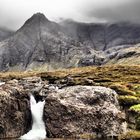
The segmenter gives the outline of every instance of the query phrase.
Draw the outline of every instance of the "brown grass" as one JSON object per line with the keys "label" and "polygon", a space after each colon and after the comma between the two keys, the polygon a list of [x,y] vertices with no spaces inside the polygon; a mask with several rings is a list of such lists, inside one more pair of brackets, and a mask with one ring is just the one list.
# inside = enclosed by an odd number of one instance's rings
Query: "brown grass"
{"label": "brown grass", "polygon": [[51,83],[55,83],[73,85],[96,85],[109,87],[115,90],[116,90],[119,95],[131,95],[140,97],[139,92],[140,94],[140,66],[136,65],[137,66],[117,65],[109,65],[111,66],[93,67],[93,66],[77,68],[65,69],[57,71],[47,72],[39,72],[35,71],[27,72],[12,72],[0,73],[0,79],[5,81],[11,79],[20,79],[26,77],[38,76],[45,80],[47,80]]}

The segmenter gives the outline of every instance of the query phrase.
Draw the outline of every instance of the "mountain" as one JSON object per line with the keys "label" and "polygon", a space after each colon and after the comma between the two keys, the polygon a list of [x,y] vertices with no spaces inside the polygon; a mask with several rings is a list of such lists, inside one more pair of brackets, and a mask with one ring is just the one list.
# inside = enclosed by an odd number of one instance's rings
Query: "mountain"
{"label": "mountain", "polygon": [[[124,49],[131,47],[133,48],[135,44],[140,42],[140,25],[122,23],[110,24],[89,24],[73,22],[64,22],[59,24],[51,21],[46,18],[43,14],[37,13],[27,20],[22,27],[8,38],[0,42],[0,71],[27,70],[39,70],[45,69],[49,70],[65,68],[81,66],[94,65],[101,65],[111,63],[111,59],[113,63],[121,59],[116,59],[117,56],[122,53]],[[132,56],[136,53],[134,53],[130,56]]]}
{"label": "mountain", "polygon": [[0,41],[1,41],[11,36],[12,36],[12,35],[14,32],[10,30],[2,28],[0,28]]}
{"label": "mountain", "polygon": [[62,27],[58,24],[54,22],[49,21],[43,14],[37,13],[27,20],[23,26],[11,37],[7,40],[0,42],[0,70],[20,70],[33,69],[37,67],[40,68],[40,66],[44,67],[48,69],[52,69],[66,67],[71,67],[75,64],[78,59],[78,57],[86,53],[85,47],[80,43],[79,42],[74,40],[68,36],[63,33]]}
{"label": "mountain", "polygon": [[105,50],[111,47],[118,46],[118,45],[135,44],[140,42],[140,26],[139,24],[125,23],[126,22],[118,23],[108,23],[104,24],[98,23],[80,23],[72,21],[67,20],[61,23],[66,29],[67,31],[67,34],[76,40],[80,41],[82,43],[87,46],[91,46],[96,50]]}

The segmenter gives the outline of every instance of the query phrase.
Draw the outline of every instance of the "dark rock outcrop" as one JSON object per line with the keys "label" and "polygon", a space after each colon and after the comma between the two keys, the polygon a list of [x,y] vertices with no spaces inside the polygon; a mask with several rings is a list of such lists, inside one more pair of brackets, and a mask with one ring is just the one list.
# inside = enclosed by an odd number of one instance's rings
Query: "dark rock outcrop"
{"label": "dark rock outcrop", "polygon": [[31,120],[30,109],[29,105],[28,98],[27,94],[24,94],[24,91],[22,86],[19,86],[19,85],[14,83],[15,81],[12,81],[14,84],[7,84],[9,83],[0,86],[0,112],[1,116],[0,123],[0,138],[13,138],[21,136],[21,135],[29,130],[31,126]]}
{"label": "dark rock outcrop", "polygon": [[56,88],[52,85],[47,85],[47,82],[43,81],[38,77],[33,77],[31,78],[24,78],[20,80],[14,80],[8,81],[0,86],[0,112],[1,116],[0,123],[0,138],[7,138],[18,137],[26,133],[31,127],[31,117],[29,101],[29,94],[34,94],[37,101],[40,100],[45,99],[46,103],[44,111],[44,120],[46,127],[48,137],[54,137],[73,136],[79,134],[91,133],[95,133],[105,135],[117,135],[124,132],[126,128],[125,123],[125,115],[120,111],[118,102],[116,97],[116,93],[112,90],[104,87],[84,86],[78,86],[68,87],[60,89]]}
{"label": "dark rock outcrop", "polygon": [[106,56],[105,53],[101,52],[102,51],[98,52],[96,50],[94,54],[85,56],[79,60],[78,65],[79,67],[84,66],[93,66],[91,65],[97,66],[104,65],[102,64],[106,63],[107,54]]}

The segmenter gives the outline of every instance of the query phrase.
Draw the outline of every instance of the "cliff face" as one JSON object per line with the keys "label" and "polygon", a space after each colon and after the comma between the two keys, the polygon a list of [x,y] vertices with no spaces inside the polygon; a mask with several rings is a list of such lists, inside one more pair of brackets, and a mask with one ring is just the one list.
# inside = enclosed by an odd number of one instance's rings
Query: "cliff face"
{"label": "cliff face", "polygon": [[[122,52],[123,48],[130,47],[134,46],[130,44],[134,44],[140,41],[139,37],[140,31],[140,25],[122,24],[121,23],[115,24],[86,24],[71,22],[63,23],[63,25],[50,21],[46,18],[43,14],[37,13],[27,20],[23,26],[9,38],[0,42],[0,71],[17,70],[43,69],[48,70],[63,68],[92,65],[101,65],[111,61],[109,60],[114,58]],[[118,45],[121,45],[121,51],[119,51]],[[116,47],[117,49],[112,49]]]}
{"label": "cliff face", "polygon": [[90,46],[96,50],[107,50],[107,49],[115,46],[124,45],[135,44],[140,42],[140,25],[136,24],[126,23],[114,23],[101,24],[97,23],[99,24],[90,23],[92,24],[81,23],[77,23],[72,21],[65,21],[65,22],[61,24],[66,27],[67,33],[68,34],[73,38],[81,42],[86,46]]}

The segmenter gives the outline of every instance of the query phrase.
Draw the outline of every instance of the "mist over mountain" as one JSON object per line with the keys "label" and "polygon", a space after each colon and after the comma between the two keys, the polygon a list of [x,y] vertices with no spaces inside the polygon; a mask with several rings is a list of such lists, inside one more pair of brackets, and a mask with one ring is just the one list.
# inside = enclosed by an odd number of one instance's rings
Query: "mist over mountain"
{"label": "mist over mountain", "polygon": [[0,41],[1,41],[13,35],[14,31],[9,30],[4,28],[0,28]]}
{"label": "mist over mountain", "polygon": [[15,30],[19,29],[25,21],[26,20],[32,15],[38,11],[44,13],[47,18],[53,21],[57,21],[60,19],[72,19],[76,21],[90,23],[100,23],[125,22],[136,23],[140,24],[140,15],[139,17],[140,9],[140,1],[138,0],[68,0],[70,1],[62,0],[20,0],[22,1],[16,0],[1,0],[0,3],[0,26]]}
{"label": "mist over mountain", "polygon": [[89,45],[90,46],[96,50],[105,50],[111,47],[118,46],[118,45],[135,44],[140,42],[140,24],[135,24],[123,22],[115,23],[89,23],[91,24],[85,23],[80,23],[72,21],[65,21],[61,24],[64,25],[66,27],[67,33],[70,36],[76,40],[77,40],[80,42],[81,42],[87,46]]}
{"label": "mist over mountain", "polygon": [[[102,24],[92,23],[91,24],[85,23],[80,23],[72,21],[65,21],[59,24],[51,21],[42,14],[41,13],[37,13],[27,20],[23,26],[19,30],[14,33],[7,39],[0,41],[0,71],[17,70],[30,70],[39,68],[51,70],[56,69],[73,67],[91,65],[100,65],[108,63],[111,59],[115,59],[122,51],[123,47],[124,49],[129,47],[133,48],[134,44],[140,43],[140,25],[136,24],[124,23]],[[135,48],[136,53],[124,53],[122,58],[126,56],[130,57],[135,54],[139,54]],[[137,47],[139,48],[139,44]]]}

